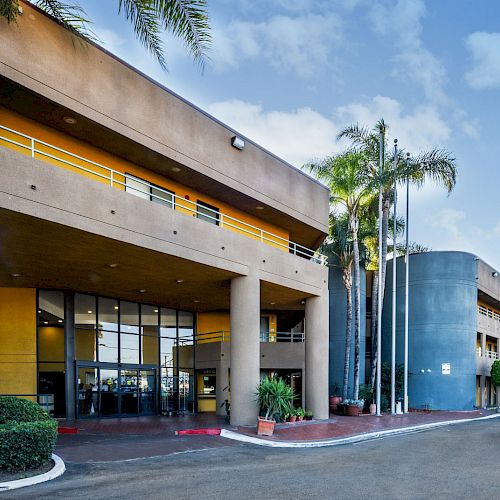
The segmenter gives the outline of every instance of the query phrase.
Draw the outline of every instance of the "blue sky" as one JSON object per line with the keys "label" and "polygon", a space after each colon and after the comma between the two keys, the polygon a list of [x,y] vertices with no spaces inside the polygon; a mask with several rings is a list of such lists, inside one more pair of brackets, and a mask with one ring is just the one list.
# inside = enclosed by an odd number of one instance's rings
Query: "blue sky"
{"label": "blue sky", "polygon": [[435,147],[444,148],[454,153],[458,161],[459,174],[457,187],[451,195],[430,184],[419,191],[412,191],[412,222],[410,238],[435,250],[462,250],[474,252],[500,270],[500,215],[498,195],[500,183],[500,146],[498,120],[500,105],[500,3],[496,0],[433,0],[305,0],[294,2],[286,0],[208,0],[214,41],[206,71],[201,74],[177,40],[165,36],[169,70],[166,74],[137,43],[126,20],[115,15],[118,1],[81,0],[80,4],[94,22],[94,29],[106,48],[181,95],[298,167],[310,159],[341,151],[346,145],[336,141],[337,132],[350,122],[372,127],[382,116],[389,123],[391,139],[398,138],[400,146],[414,153]]}

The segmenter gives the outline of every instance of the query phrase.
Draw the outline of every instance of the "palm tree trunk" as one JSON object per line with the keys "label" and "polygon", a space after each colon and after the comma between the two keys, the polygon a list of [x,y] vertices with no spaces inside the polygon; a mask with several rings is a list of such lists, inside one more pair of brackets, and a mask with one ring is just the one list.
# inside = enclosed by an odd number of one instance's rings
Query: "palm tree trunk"
{"label": "palm tree trunk", "polygon": [[387,262],[388,244],[388,228],[389,222],[390,204],[391,206],[390,198],[390,194],[384,192],[383,199],[383,204],[382,208],[383,212],[382,221],[382,261],[380,265],[382,280],[382,294],[379,300],[381,300],[383,306],[384,297],[385,293],[386,269]]}
{"label": "palm tree trunk", "polygon": [[355,355],[354,366],[354,391],[353,398],[358,400],[359,388],[360,356],[360,340],[361,334],[360,330],[361,326],[360,287],[360,264],[359,247],[356,230],[353,230],[353,236],[354,272],[354,289],[355,295],[354,299],[355,311],[355,321],[354,325],[355,339],[354,357]]}
{"label": "palm tree trunk", "polygon": [[343,400],[347,399],[349,383],[350,355],[352,331],[351,333],[352,321],[352,284],[351,267],[343,270],[343,275],[344,285],[346,289],[346,342],[345,346],[344,369],[343,392]]}
{"label": "palm tree trunk", "polygon": [[378,345],[377,338],[378,305],[378,291],[379,273],[379,269],[373,273],[372,288],[372,297],[371,320],[371,355],[370,378],[370,384],[373,389],[375,385],[376,370],[377,364],[377,349]]}

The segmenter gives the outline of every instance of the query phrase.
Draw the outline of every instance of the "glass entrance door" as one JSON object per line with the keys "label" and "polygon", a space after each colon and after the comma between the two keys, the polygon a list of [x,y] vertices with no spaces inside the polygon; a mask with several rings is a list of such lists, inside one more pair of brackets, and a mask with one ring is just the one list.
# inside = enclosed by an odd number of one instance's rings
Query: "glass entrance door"
{"label": "glass entrance door", "polygon": [[83,366],[77,366],[78,376],[77,394],[78,398],[78,417],[85,417],[129,416],[136,415],[152,415],[156,413],[156,369],[140,366],[136,368],[121,367]]}

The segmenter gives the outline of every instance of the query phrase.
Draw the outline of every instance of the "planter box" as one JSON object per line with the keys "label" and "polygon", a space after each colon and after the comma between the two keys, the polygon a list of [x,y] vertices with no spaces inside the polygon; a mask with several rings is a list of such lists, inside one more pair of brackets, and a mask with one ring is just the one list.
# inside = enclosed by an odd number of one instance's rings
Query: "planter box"
{"label": "planter box", "polygon": [[361,412],[361,410],[363,409],[356,405],[345,405],[346,409],[346,414],[349,416],[359,416]]}
{"label": "planter box", "polygon": [[257,433],[258,435],[267,436],[272,436],[273,434],[276,423],[274,420],[267,420],[263,418],[259,417],[258,416]]}

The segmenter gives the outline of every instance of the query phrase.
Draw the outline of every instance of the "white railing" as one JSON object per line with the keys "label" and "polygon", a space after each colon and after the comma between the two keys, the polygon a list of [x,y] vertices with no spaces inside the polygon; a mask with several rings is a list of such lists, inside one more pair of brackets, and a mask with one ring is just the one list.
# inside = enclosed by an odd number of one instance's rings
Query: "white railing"
{"label": "white railing", "polygon": [[478,305],[478,313],[483,315],[500,322],[500,313],[481,305]]}
{"label": "white railing", "polygon": [[[281,248],[293,254],[323,265],[327,265],[327,257],[314,250],[225,214],[204,206],[200,212],[198,204],[157,186],[153,186],[148,182],[115,170],[40,140],[4,126],[0,125],[0,140],[20,149],[34,158],[41,157],[57,161],[97,178],[99,181],[107,183],[111,186],[135,191],[143,197],[145,193],[151,198],[167,204],[172,200],[171,205],[173,209],[210,219],[221,227],[228,228],[275,247]],[[148,191],[136,187],[126,182],[128,178],[135,184],[142,184]],[[164,196],[153,194],[150,189],[152,186],[156,192],[164,193]],[[78,165],[74,160],[85,162],[86,166]],[[16,136],[8,137],[5,133]],[[212,215],[208,215],[207,211],[212,212]]]}
{"label": "white railing", "polygon": [[[489,350],[485,350],[485,354],[484,357],[487,358],[495,360],[500,358],[498,352]],[[482,351],[481,347],[477,347],[476,349],[476,353],[478,357],[482,357]]]}
{"label": "white railing", "polygon": [[[281,342],[298,343],[304,342],[304,333],[284,332],[273,333],[265,332],[261,332],[260,337],[260,342],[269,343]],[[196,341],[200,344],[214,342],[227,342],[231,340],[230,331],[216,331],[214,332],[197,333],[196,337]]]}

